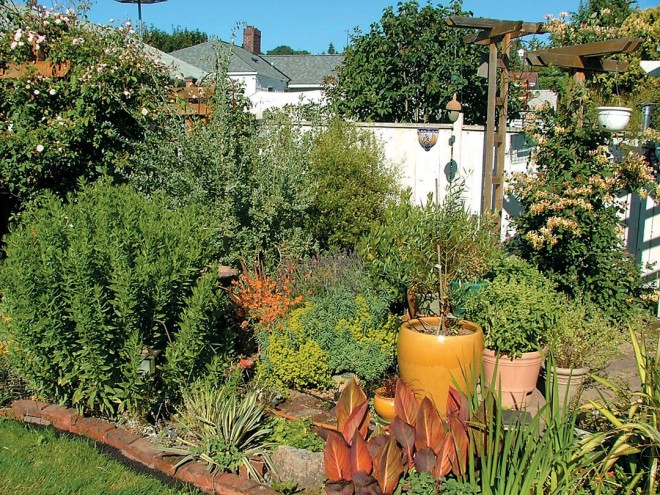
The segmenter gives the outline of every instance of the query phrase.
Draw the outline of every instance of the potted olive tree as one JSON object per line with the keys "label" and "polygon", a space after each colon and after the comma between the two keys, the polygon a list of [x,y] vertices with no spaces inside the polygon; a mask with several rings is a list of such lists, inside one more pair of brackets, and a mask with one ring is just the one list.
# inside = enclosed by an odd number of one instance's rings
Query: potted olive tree
{"label": "potted olive tree", "polygon": [[444,411],[449,387],[454,386],[464,393],[472,388],[474,381],[481,371],[481,355],[483,347],[483,333],[478,324],[455,317],[452,313],[452,298],[461,284],[479,281],[501,252],[489,224],[467,211],[461,198],[462,187],[453,185],[440,203],[431,197],[422,205],[412,204],[410,190],[387,206],[382,223],[373,227],[371,231],[361,242],[359,250],[365,262],[377,279],[384,281],[384,290],[392,291],[408,312],[398,334],[397,357],[400,377],[421,397],[431,397],[438,409]]}
{"label": "potted olive tree", "polygon": [[483,357],[485,388],[501,392],[501,404],[506,407],[525,406],[529,395],[535,388],[543,359],[541,351],[561,311],[560,300],[553,284],[534,268],[516,257],[510,257],[497,267],[492,278],[484,288],[466,302],[466,317],[482,326],[485,338]]}
{"label": "potted olive tree", "polygon": [[623,333],[616,322],[609,318],[593,303],[582,298],[572,299],[562,294],[560,302],[561,310],[548,336],[548,347],[550,351],[550,360],[546,372],[546,377],[549,381],[548,391],[555,394],[560,404],[572,401],[579,392],[589,372],[595,372],[604,368],[616,355],[622,342]]}

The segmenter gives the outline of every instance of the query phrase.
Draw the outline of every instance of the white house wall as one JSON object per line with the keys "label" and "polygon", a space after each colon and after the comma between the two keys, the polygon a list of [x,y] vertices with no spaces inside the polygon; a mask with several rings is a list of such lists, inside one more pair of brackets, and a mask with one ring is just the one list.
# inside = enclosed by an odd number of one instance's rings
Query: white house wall
{"label": "white house wall", "polygon": [[323,90],[315,90],[317,91],[293,92],[278,92],[258,91],[249,97],[252,103],[251,111],[258,119],[262,117],[264,111],[274,108],[281,108],[287,105],[292,105],[316,103],[322,103],[326,100]]}
{"label": "white house wall", "polygon": [[[271,87],[270,91],[277,91],[284,92],[287,88],[287,81],[270,77],[259,74],[256,79],[256,91],[268,91]],[[245,93],[249,95],[253,93],[251,93]]]}

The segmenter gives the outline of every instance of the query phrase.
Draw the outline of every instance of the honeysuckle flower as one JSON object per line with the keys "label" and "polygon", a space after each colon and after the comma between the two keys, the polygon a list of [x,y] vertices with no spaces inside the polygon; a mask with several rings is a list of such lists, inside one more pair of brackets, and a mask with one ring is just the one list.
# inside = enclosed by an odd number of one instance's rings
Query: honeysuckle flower
{"label": "honeysuckle flower", "polygon": [[36,89],[32,92],[36,95],[39,95],[40,93],[40,91]]}
{"label": "honeysuckle flower", "polygon": [[43,145],[40,144],[36,146],[36,151],[40,153],[44,151],[44,149],[45,149]]}
{"label": "honeysuckle flower", "polygon": [[49,91],[49,93],[52,97],[53,96],[58,92],[54,89],[52,87]]}
{"label": "honeysuckle flower", "polygon": [[143,107],[141,110],[141,114],[144,116],[145,116],[149,113],[147,109]]}

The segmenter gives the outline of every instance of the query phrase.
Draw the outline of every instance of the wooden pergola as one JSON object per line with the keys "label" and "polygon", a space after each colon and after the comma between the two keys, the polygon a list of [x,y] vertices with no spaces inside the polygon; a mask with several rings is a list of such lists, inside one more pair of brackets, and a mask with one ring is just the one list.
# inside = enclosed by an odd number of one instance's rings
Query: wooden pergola
{"label": "wooden pergola", "polygon": [[552,66],[569,70],[573,75],[575,82],[584,83],[586,76],[586,72],[622,72],[627,70],[629,65],[626,61],[604,58],[616,54],[629,53],[635,51],[640,47],[643,40],[638,38],[621,38],[598,42],[532,51],[525,54],[529,65],[546,67]]}
{"label": "wooden pergola", "polygon": [[[464,37],[463,42],[489,46],[489,56],[487,66],[488,90],[487,116],[484,153],[484,168],[482,206],[482,211],[493,211],[497,218],[498,228],[501,228],[503,201],[503,180],[506,149],[506,129],[510,75],[510,52],[512,40],[528,35],[543,34],[547,32],[543,23],[535,23],[460,16],[450,16],[445,21],[450,27],[478,30],[476,34],[471,34]],[[526,53],[526,59],[531,66],[552,66],[570,70],[575,80],[584,84],[587,72],[619,72],[627,70],[628,63],[620,60],[605,58],[611,55],[632,52],[641,46],[642,39],[622,38],[586,44],[532,51]],[[501,69],[498,94],[498,68]]]}
{"label": "wooden pergola", "polygon": [[[464,37],[463,42],[489,46],[489,54],[487,66],[488,90],[487,115],[484,154],[484,177],[482,201],[482,211],[493,210],[497,216],[498,228],[501,224],[503,201],[503,182],[506,147],[506,128],[510,74],[510,53],[512,40],[529,35],[542,34],[546,32],[543,23],[535,23],[463,16],[450,16],[445,21],[450,27],[478,30],[477,34],[471,34]],[[499,84],[499,97],[497,92],[498,86],[498,68],[502,69]]]}

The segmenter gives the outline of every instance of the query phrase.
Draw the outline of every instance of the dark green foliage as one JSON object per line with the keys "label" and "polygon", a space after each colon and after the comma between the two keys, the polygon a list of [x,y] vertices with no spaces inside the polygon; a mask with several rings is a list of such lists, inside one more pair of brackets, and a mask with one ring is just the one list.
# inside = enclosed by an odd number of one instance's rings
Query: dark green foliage
{"label": "dark green foliage", "polygon": [[143,31],[143,42],[164,52],[169,53],[181,49],[189,47],[209,41],[209,35],[197,29],[193,30],[179,26],[172,27],[171,34],[152,25]]}
{"label": "dark green foliage", "polygon": [[269,51],[265,54],[270,55],[295,55],[310,54],[310,52],[306,50],[295,50],[287,45],[281,45]]}
{"label": "dark green foliage", "polygon": [[[27,210],[22,220],[7,237],[7,258],[0,268],[0,285],[3,295],[2,304],[12,363],[41,396],[51,400],[109,414],[126,409],[133,411],[147,407],[145,393],[152,400],[158,400],[158,383],[138,371],[142,351],[147,348],[174,362],[165,366],[167,383],[173,387],[198,374],[213,353],[206,347],[214,342],[225,344],[215,352],[227,353],[229,341],[219,313],[224,305],[213,291],[210,275],[200,278],[200,271],[207,265],[211,233],[203,225],[203,210],[193,207],[170,210],[162,194],[148,199],[126,186],[116,187],[103,184],[94,187],[84,186],[79,195],[69,197],[70,205],[48,194],[40,200],[40,206]],[[172,344],[174,349],[162,354]],[[203,345],[200,338],[210,339]],[[183,340],[178,344],[179,330]]]}
{"label": "dark green foliage", "polygon": [[416,0],[398,3],[397,8],[385,7],[380,21],[371,25],[369,33],[355,35],[345,52],[345,59],[338,78],[329,89],[330,99],[341,114],[369,121],[438,122],[443,120],[444,109],[454,93],[458,93],[464,106],[466,122],[481,123],[485,120],[486,84],[485,79],[470,77],[480,64],[480,53],[484,53],[483,48],[473,44],[465,44],[462,39],[466,31],[449,27],[444,18],[453,15],[467,15],[460,1],[453,0],[448,6],[426,4],[421,7]]}
{"label": "dark green foliage", "polygon": [[226,360],[234,346],[234,334],[227,328],[227,317],[232,308],[224,291],[218,287],[218,279],[215,271],[208,271],[199,278],[184,306],[178,325],[179,329],[175,340],[167,346],[162,370],[164,383],[168,391],[175,394],[183,388],[189,386],[196,378],[211,372],[216,364],[213,358]]}

